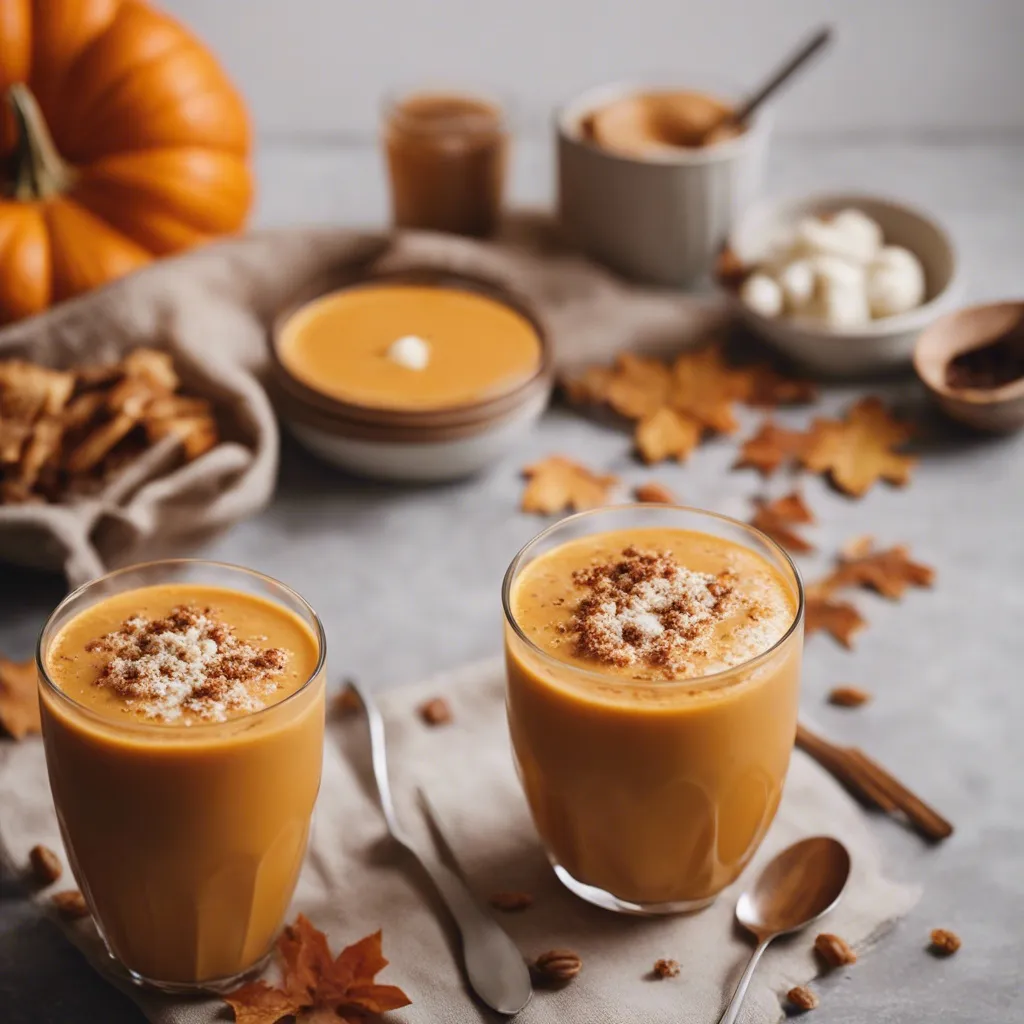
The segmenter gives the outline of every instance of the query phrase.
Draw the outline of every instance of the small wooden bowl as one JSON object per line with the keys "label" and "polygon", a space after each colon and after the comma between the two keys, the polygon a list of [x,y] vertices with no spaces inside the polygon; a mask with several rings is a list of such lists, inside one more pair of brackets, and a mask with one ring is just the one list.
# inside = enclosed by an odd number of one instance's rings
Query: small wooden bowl
{"label": "small wooden bowl", "polygon": [[1024,426],[1024,377],[997,388],[950,388],[946,381],[947,367],[954,358],[963,353],[987,345],[1024,323],[1024,300],[974,306],[954,311],[937,320],[921,333],[914,349],[914,366],[917,374],[941,407],[949,416],[977,430],[1002,433],[1014,432]]}

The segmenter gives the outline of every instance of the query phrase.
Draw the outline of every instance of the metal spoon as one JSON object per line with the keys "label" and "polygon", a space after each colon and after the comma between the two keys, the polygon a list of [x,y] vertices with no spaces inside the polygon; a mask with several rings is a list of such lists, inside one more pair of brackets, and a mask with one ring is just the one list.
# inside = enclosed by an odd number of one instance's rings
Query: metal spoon
{"label": "metal spoon", "polygon": [[758,90],[749,96],[736,110],[726,114],[703,132],[701,142],[708,138],[714,131],[728,124],[744,125],[755,111],[773,95],[820,50],[826,46],[831,39],[832,31],[828,26],[819,30],[782,64]]}
{"label": "metal spoon", "polygon": [[758,962],[770,943],[776,938],[802,929],[836,907],[850,873],[850,856],[843,844],[834,838],[820,836],[803,840],[782,851],[767,865],[750,890],[742,894],[737,903],[736,916],[739,923],[757,938],[758,943],[719,1024],[734,1024]]}
{"label": "metal spoon", "polygon": [[528,967],[520,951],[498,924],[483,911],[459,876],[438,860],[426,858],[419,853],[398,820],[388,775],[384,721],[380,711],[362,686],[351,683],[365,708],[371,743],[372,765],[384,817],[391,837],[415,858],[429,877],[453,917],[462,939],[462,949],[467,978],[472,988],[484,1003],[499,1013],[510,1015],[517,1013],[527,1005],[532,995],[532,985]]}

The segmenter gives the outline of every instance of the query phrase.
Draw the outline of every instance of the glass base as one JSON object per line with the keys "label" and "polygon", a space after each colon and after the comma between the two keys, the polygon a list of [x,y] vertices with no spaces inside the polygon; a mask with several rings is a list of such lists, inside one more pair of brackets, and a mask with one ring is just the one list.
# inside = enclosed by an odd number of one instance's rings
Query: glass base
{"label": "glass base", "polygon": [[152,989],[167,994],[182,996],[197,996],[207,993],[221,994],[232,990],[262,973],[270,959],[272,950],[268,950],[255,964],[236,974],[224,977],[194,982],[168,982],[146,977],[119,964],[127,973],[133,983],[141,987]]}
{"label": "glass base", "polygon": [[552,861],[554,872],[563,885],[575,895],[585,901],[602,908],[614,912],[639,916],[661,916],[696,912],[709,906],[717,899],[715,895],[696,900],[687,900],[652,903],[637,903],[621,899],[606,891],[579,881],[560,865]]}

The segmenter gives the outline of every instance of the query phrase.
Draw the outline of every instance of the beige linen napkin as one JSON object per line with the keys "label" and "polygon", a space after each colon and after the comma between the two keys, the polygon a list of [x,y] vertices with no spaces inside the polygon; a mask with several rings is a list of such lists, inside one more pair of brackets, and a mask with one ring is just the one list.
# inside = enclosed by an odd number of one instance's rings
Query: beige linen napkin
{"label": "beige linen napkin", "polygon": [[[678,1024],[715,1022],[751,950],[750,943],[733,927],[733,909],[740,887],[773,852],[803,836],[826,833],[842,838],[852,853],[853,874],[843,901],[826,926],[864,951],[918,900],[918,890],[886,880],[865,815],[831,777],[800,753],[795,754],[780,811],[754,866],[709,909],[691,916],[651,919],[623,917],[588,906],[562,889],[544,858],[514,775],[504,714],[504,666],[497,660],[475,665],[379,697],[386,720],[394,786],[401,816],[424,851],[433,851],[414,794],[422,786],[435,805],[472,888],[483,898],[500,889],[534,893],[535,905],[522,913],[497,915],[528,958],[554,947],[570,947],[583,957],[584,971],[563,991],[540,990],[518,1020],[526,1024]],[[304,911],[338,949],[381,927],[390,964],[379,980],[403,986],[414,1005],[387,1018],[408,1024],[465,1024],[494,1020],[465,991],[449,921],[420,873],[388,843],[370,779],[365,723],[362,716],[331,722],[310,849],[291,912]],[[0,839],[14,865],[24,864],[31,846],[40,841],[60,850],[39,741],[0,746]],[[782,1016],[778,994],[817,975],[811,932],[770,949],[755,976],[743,1019],[747,1024],[775,1021]],[[173,1000],[120,983],[151,1020],[160,1024],[210,1024],[227,1019],[220,1000]],[[415,712],[424,699],[444,694],[454,711],[452,724],[431,728]],[[103,969],[105,959],[87,925],[67,930],[91,960]],[[648,972],[661,956],[678,960],[682,972],[674,979],[652,980]]]}
{"label": "beige linen napkin", "polygon": [[0,559],[65,571],[73,586],[92,578],[111,566],[169,550],[175,541],[219,528],[258,510],[271,496],[276,473],[277,433],[269,402],[258,380],[267,370],[267,330],[274,317],[314,280],[351,282],[380,272],[438,269],[482,278],[519,292],[547,327],[561,365],[605,359],[621,348],[654,349],[683,341],[722,321],[722,307],[675,293],[655,293],[629,287],[598,268],[552,245],[550,227],[540,218],[512,223],[514,240],[500,244],[476,242],[453,236],[409,233],[393,235],[310,229],[267,232],[215,245],[146,268],[99,291],[61,305],[46,314],[0,331],[0,358],[23,356],[57,367],[80,361],[108,361],[141,344],[171,350],[190,390],[213,399],[227,440],[200,459],[167,475],[157,452],[96,497],[68,506],[0,506]]}

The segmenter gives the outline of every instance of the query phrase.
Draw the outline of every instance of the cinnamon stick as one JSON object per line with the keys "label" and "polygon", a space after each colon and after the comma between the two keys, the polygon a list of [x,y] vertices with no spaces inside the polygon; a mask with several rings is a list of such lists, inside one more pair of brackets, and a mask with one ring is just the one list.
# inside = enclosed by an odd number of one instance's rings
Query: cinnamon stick
{"label": "cinnamon stick", "polygon": [[796,744],[854,793],[887,813],[902,812],[917,830],[931,840],[941,840],[952,834],[953,827],[951,823],[893,776],[884,768],[857,748],[840,746],[816,734],[801,723],[797,730]]}

